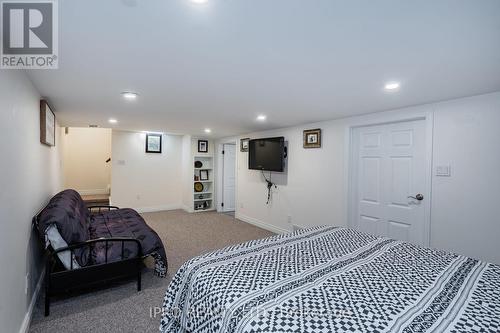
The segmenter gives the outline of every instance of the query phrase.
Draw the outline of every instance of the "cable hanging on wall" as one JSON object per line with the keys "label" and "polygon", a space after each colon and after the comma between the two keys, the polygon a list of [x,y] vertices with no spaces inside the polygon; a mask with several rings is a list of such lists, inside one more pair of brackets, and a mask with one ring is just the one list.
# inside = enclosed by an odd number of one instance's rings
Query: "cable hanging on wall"
{"label": "cable hanging on wall", "polygon": [[268,205],[270,203],[271,197],[271,190],[273,186],[277,189],[277,185],[272,182],[272,173],[270,170],[269,174],[269,178],[268,180],[264,173],[264,170],[260,170],[262,171],[262,174],[267,184],[267,200],[266,204]]}

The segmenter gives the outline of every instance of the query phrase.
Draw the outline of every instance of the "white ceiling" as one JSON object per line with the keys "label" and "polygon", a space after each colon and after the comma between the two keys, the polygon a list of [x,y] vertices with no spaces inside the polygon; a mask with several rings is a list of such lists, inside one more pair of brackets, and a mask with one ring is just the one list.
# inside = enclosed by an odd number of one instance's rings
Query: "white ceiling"
{"label": "white ceiling", "polygon": [[[39,91],[51,101],[63,126],[87,126],[94,123],[108,128],[108,117],[118,118],[116,128],[200,134],[206,126],[213,130],[212,136],[217,137],[361,114],[500,90],[500,0],[355,1],[313,0],[210,0],[206,5],[197,5],[187,0],[72,0],[59,2],[59,25],[60,41],[59,70],[30,71],[29,75]],[[384,83],[391,80],[401,81],[401,90],[390,95],[382,90]],[[136,102],[125,102],[119,93],[126,90],[137,91],[140,95]],[[265,124],[254,120],[261,113],[268,115]]]}

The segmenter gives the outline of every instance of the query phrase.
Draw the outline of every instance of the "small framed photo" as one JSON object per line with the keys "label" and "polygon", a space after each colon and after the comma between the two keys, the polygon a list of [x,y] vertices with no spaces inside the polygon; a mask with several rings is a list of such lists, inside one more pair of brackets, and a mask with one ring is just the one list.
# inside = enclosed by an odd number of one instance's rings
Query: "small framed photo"
{"label": "small framed photo", "polygon": [[41,99],[40,104],[40,142],[46,145],[51,146],[55,146],[55,130],[56,126],[55,124],[56,118],[47,101]]}
{"label": "small framed photo", "polygon": [[160,134],[146,134],[146,153],[161,153],[162,151],[162,135]]}
{"label": "small framed photo", "polygon": [[208,153],[208,141],[206,140],[198,140],[198,152],[201,153]]}
{"label": "small framed photo", "polygon": [[240,140],[240,151],[243,152],[248,152],[249,148],[249,138],[245,138]]}
{"label": "small framed photo", "polygon": [[209,180],[208,170],[200,170],[200,180],[203,181]]}
{"label": "small framed photo", "polygon": [[321,148],[321,129],[312,129],[310,130],[304,130],[303,135],[303,147],[306,148]]}

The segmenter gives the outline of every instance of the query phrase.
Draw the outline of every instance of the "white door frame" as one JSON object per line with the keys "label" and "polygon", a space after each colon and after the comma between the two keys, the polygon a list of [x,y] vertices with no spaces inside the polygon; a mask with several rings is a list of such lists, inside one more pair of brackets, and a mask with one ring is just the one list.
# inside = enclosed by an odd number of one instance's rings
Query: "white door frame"
{"label": "white door frame", "polygon": [[346,130],[346,154],[345,173],[346,177],[345,181],[346,187],[345,191],[347,200],[346,206],[347,212],[347,224],[350,228],[355,226],[354,219],[356,206],[354,203],[356,199],[356,194],[355,174],[351,172],[355,157],[352,142],[355,128],[389,124],[419,120],[425,121],[425,128],[426,142],[425,146],[426,166],[426,182],[422,194],[429,200],[424,213],[425,218],[424,223],[424,246],[430,246],[431,236],[430,231],[431,215],[432,193],[432,162],[433,154],[432,150],[433,146],[433,110],[418,110],[418,107],[409,109],[405,112],[395,113],[397,112],[387,112],[390,114],[378,115],[374,114],[366,117],[361,117],[348,126]]}
{"label": "white door frame", "polygon": [[238,143],[238,139],[234,138],[230,138],[230,139],[219,141],[217,145],[217,155],[216,159],[217,167],[217,178],[216,185],[217,189],[216,194],[216,206],[217,212],[225,212],[221,205],[223,201],[223,164],[224,164],[222,152],[224,148],[224,144],[232,144],[236,145],[235,164],[236,171],[235,174],[236,177],[235,182],[235,214],[237,210],[238,176],[238,169],[239,171],[238,163],[239,157],[238,159],[239,148]]}

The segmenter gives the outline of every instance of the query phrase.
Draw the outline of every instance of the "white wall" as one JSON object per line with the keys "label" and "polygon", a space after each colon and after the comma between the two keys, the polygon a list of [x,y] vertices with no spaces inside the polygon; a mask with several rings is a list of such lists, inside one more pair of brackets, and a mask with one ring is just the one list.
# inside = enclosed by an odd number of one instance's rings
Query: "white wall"
{"label": "white wall", "polygon": [[182,208],[187,211],[191,211],[193,204],[193,174],[192,170],[193,166],[193,160],[191,146],[192,148],[192,139],[190,135],[184,135],[182,139],[182,166],[181,164],[182,172]]}
{"label": "white wall", "polygon": [[182,208],[182,136],[164,134],[162,140],[162,154],[145,153],[145,133],[112,130],[112,166],[111,199],[112,204],[121,207],[130,207],[142,212],[149,211],[176,209]]}
{"label": "white wall", "polygon": [[99,128],[68,128],[68,134],[62,134],[62,138],[61,143],[63,148],[62,152],[64,163],[64,187],[74,189],[83,194],[108,194],[111,180],[111,164],[105,162],[111,155],[111,129]]}
{"label": "white wall", "polygon": [[[431,246],[441,248],[490,261],[500,264],[500,222],[498,218],[498,192],[500,188],[500,150],[498,146],[500,139],[500,92],[479,96],[350,118],[246,135],[241,137],[284,136],[288,143],[289,155],[286,173],[273,175],[273,179],[278,185],[278,189],[273,191],[273,203],[266,206],[266,188],[259,172],[248,170],[248,153],[238,153],[237,204],[237,217],[276,231],[291,230],[287,222],[290,215],[293,224],[305,226],[327,224],[347,226],[347,135],[349,127],[368,122],[374,123],[432,114],[434,119],[433,165],[451,163],[453,176],[446,178],[432,176]],[[302,149],[302,130],[317,127],[322,128],[322,149]]]}
{"label": "white wall", "polygon": [[[290,215],[293,224],[304,226],[324,224],[346,225],[343,176],[344,166],[344,121],[333,121],[325,123],[251,134],[246,136],[250,138],[284,136],[288,146],[288,156],[285,173],[272,173],[272,179],[279,187],[272,190],[272,204],[266,206],[267,196],[267,189],[260,172],[248,169],[248,153],[238,152],[237,175],[237,194],[236,213],[239,218],[259,224],[260,222],[271,225],[274,231],[280,231],[291,230],[287,219]],[[321,149],[302,149],[302,129],[322,127],[323,140]],[[270,177],[267,171],[265,177]]]}
{"label": "white wall", "polygon": [[441,247],[500,264],[500,220],[499,216],[500,170],[500,93],[496,93],[444,103],[437,105],[434,120],[434,165],[451,164],[451,177],[433,177],[432,200],[431,243],[437,247]]}
{"label": "white wall", "polygon": [[[17,332],[25,328],[29,321],[28,311],[42,268],[42,260],[36,240],[32,234],[31,219],[62,186],[60,150],[60,130],[57,126],[56,139],[56,147],[49,147],[40,143],[39,94],[28,79],[25,73],[19,70],[3,70],[0,76],[0,153],[2,157],[0,161],[0,221],[2,228],[0,235],[0,266],[3,270],[0,274],[0,320],[2,332]],[[25,275],[29,274],[28,293],[25,293]]]}

